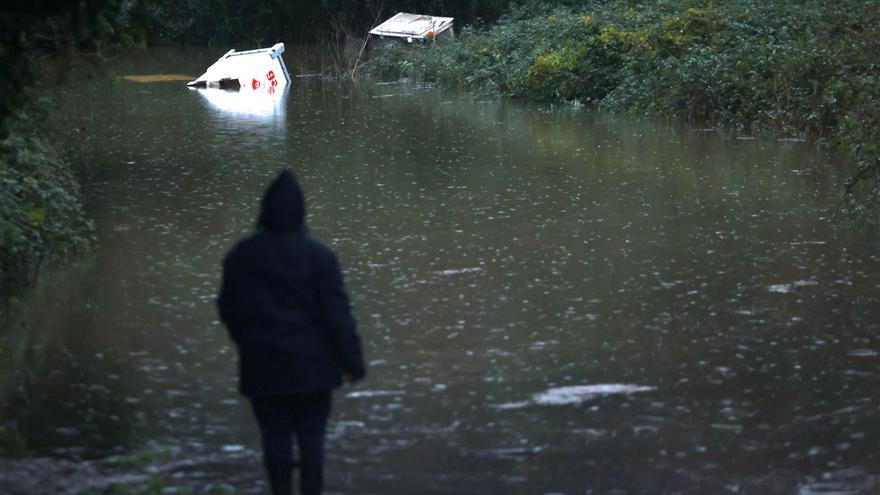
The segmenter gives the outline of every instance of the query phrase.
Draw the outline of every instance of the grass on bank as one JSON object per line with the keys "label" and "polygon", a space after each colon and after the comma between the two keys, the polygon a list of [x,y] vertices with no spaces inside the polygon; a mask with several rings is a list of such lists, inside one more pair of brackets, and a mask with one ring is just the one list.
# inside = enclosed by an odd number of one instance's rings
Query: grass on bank
{"label": "grass on bank", "polygon": [[371,57],[364,71],[371,77],[384,80],[411,79],[537,101],[577,101],[616,111],[673,115],[706,125],[719,125],[749,133],[772,132],[780,136],[814,140],[835,149],[856,170],[842,197],[854,221],[880,230],[880,107],[880,62],[877,58],[880,48],[880,1],[834,0],[791,2],[775,0],[733,0],[727,3],[699,0],[663,0],[643,3],[614,0],[577,2],[577,6],[528,1],[515,5],[499,23],[483,28],[465,27],[456,40],[436,45],[415,44]]}

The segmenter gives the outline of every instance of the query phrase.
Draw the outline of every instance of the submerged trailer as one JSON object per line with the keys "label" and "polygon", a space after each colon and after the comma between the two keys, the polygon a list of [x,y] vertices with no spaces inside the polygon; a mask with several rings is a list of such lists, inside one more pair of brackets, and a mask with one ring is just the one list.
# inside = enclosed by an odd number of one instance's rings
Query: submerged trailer
{"label": "submerged trailer", "polygon": [[413,41],[432,42],[447,36],[454,37],[453,25],[454,17],[441,17],[400,12],[373,29],[369,31],[370,43],[374,47],[400,42],[412,43]]}
{"label": "submerged trailer", "polygon": [[281,55],[284,51],[284,43],[278,43],[270,48],[249,50],[239,52],[234,49],[230,50],[209,67],[203,75],[186,85],[196,88],[216,88],[232,90],[273,94],[290,84],[291,80],[285,64]]}

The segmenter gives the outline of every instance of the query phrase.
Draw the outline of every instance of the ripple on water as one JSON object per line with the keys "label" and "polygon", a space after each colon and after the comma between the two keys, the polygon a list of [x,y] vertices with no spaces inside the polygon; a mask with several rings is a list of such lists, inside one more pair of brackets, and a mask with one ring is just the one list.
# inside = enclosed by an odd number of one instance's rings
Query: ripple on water
{"label": "ripple on water", "polygon": [[848,352],[849,356],[858,357],[875,357],[880,356],[880,352],[872,349],[853,349]]}
{"label": "ripple on water", "polygon": [[543,392],[535,394],[529,400],[506,403],[494,405],[493,408],[500,410],[520,409],[532,405],[548,406],[575,405],[600,397],[615,395],[626,395],[654,391],[657,387],[627,384],[596,384],[592,385],[581,385],[551,388]]}

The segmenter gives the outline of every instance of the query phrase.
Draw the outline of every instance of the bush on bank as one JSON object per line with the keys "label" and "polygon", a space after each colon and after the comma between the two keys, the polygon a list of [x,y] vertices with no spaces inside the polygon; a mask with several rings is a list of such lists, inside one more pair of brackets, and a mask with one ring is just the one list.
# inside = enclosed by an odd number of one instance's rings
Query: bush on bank
{"label": "bush on bank", "polygon": [[79,192],[79,186],[71,168],[36,131],[36,125],[30,121],[26,114],[20,114],[16,122],[8,128],[7,136],[0,141],[0,261],[0,291],[0,329],[8,322],[9,313],[16,300],[15,296],[20,294],[32,284],[43,265],[66,259],[87,249],[93,242],[91,221],[85,215]]}
{"label": "bush on bank", "polygon": [[[99,60],[107,47],[135,45],[143,34],[143,24],[136,21],[144,3],[127,0],[80,0],[76,2],[16,2],[0,9],[0,335],[10,321],[10,310],[23,292],[32,285],[41,267],[47,263],[67,259],[73,254],[81,252],[90,242],[91,225],[85,216],[79,196],[79,187],[70,163],[62,158],[43,136],[46,128],[33,120],[38,115],[42,122],[52,122],[45,114],[52,104],[40,101],[40,95],[45,95],[64,81],[73,60],[88,54]],[[0,361],[3,357],[3,342],[0,340]]]}
{"label": "bush on bank", "polygon": [[834,0],[790,3],[776,0],[734,0],[726,3],[697,0],[669,0],[643,3],[614,0],[605,2],[520,2],[496,25],[481,29],[464,28],[455,41],[434,45],[415,44],[374,56],[364,69],[369,76],[387,80],[409,78],[531,100],[585,102],[613,110],[674,115],[704,124],[728,126],[748,133],[771,131],[783,136],[817,140],[838,150],[857,166],[843,196],[853,219],[880,226],[880,131],[878,101],[880,97],[880,73],[876,55],[880,50],[880,1]]}

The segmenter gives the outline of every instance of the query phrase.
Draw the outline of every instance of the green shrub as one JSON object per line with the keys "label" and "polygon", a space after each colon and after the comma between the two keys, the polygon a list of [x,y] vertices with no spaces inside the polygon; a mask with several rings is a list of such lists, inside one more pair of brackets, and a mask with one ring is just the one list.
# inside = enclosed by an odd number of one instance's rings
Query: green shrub
{"label": "green shrub", "polygon": [[0,233],[0,289],[2,293],[0,312],[8,313],[13,296],[20,293],[30,285],[43,265],[84,252],[93,243],[92,224],[86,217],[79,194],[79,186],[68,163],[56,154],[46,141],[38,136],[35,125],[27,120],[27,115],[19,115],[19,119],[0,143]]}

